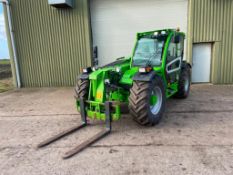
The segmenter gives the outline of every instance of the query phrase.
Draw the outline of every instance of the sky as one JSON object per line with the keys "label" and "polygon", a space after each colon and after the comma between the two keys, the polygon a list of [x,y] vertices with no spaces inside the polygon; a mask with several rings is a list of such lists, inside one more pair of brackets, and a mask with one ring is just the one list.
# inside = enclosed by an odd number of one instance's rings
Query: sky
{"label": "sky", "polygon": [[1,2],[0,4],[0,59],[7,58],[9,58],[9,54],[8,49],[7,41],[5,29],[5,25],[3,13],[3,8]]}

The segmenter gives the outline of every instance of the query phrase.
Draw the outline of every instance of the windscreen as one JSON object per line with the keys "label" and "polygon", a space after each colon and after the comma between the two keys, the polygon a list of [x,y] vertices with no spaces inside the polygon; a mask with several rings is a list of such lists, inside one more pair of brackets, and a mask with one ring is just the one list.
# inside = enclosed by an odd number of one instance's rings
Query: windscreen
{"label": "windscreen", "polygon": [[133,58],[133,65],[136,66],[159,66],[161,65],[161,61],[164,44],[165,40],[150,38],[142,38],[140,39],[139,39],[137,44],[136,47]]}

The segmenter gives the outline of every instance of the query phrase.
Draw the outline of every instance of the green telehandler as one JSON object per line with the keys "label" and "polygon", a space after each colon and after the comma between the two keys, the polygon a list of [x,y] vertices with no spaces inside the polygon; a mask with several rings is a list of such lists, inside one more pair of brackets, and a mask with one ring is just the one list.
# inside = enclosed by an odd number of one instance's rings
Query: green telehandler
{"label": "green telehandler", "polygon": [[171,97],[185,98],[189,95],[191,74],[191,65],[183,60],[184,50],[184,44],[185,34],[176,29],[164,29],[147,32],[137,33],[136,38],[136,42],[131,56],[127,57],[119,58],[114,62],[98,68],[94,67],[83,68],[83,72],[78,78],[75,90],[76,103],[78,111],[80,111],[82,120],[82,124],[69,129],[39,144],[38,147],[42,147],[88,125],[87,118],[102,120],[106,121],[106,129],[102,131],[76,147],[65,154],[63,158],[68,158],[72,156],[111,132],[111,122],[121,119],[121,113],[129,112],[134,120],[141,125],[148,126],[152,126],[159,123],[164,113],[166,100]]}

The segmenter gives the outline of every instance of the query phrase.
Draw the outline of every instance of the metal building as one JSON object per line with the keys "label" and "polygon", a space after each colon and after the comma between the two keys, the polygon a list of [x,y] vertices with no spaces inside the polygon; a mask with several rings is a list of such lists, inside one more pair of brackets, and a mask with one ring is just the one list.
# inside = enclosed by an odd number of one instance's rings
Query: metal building
{"label": "metal building", "polygon": [[[189,6],[189,38],[190,36],[189,45],[189,56],[193,64],[193,75],[197,72],[205,72],[207,67],[209,74],[209,81],[215,84],[228,84],[233,83],[233,41],[232,43],[233,35],[233,0],[191,0]],[[202,68],[198,66],[204,62],[198,58],[202,51],[205,46],[204,56],[205,54],[209,55],[207,62],[205,67]]]}
{"label": "metal building", "polygon": [[[233,83],[233,60],[232,55],[233,45],[231,41],[233,37],[233,0],[138,0],[68,0],[72,3],[72,8],[61,5],[50,4],[57,0],[10,0],[12,31],[11,33],[7,25],[10,54],[12,62],[15,62],[10,34],[13,33],[19,70],[19,77],[22,87],[45,86],[71,86],[75,83],[77,74],[79,74],[82,67],[90,66],[93,64],[95,55],[98,60],[99,66],[108,63],[119,57],[130,55],[134,42],[135,33],[150,30],[161,28],[179,28],[187,34],[186,47],[186,59],[193,64],[192,78],[193,82],[208,82],[216,84],[228,84]],[[5,18],[9,17],[7,14],[7,7],[5,3]],[[67,0],[59,0],[59,2],[66,2]],[[14,71],[15,76],[18,71]],[[92,54],[94,49],[96,53]]]}

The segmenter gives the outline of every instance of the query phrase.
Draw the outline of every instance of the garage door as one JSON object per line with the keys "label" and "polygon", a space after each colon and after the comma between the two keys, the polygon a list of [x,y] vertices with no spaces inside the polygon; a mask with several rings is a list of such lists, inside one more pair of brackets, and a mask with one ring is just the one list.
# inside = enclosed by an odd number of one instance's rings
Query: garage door
{"label": "garage door", "polygon": [[149,31],[151,30],[165,28],[175,28],[180,27],[181,31],[187,32],[187,14],[188,0],[121,0],[91,0],[90,8],[91,12],[91,19],[93,39],[93,46],[97,46],[98,50],[98,57],[99,65],[103,65],[112,61],[119,57],[131,55],[132,49],[134,45],[135,40],[135,36],[137,32]]}

